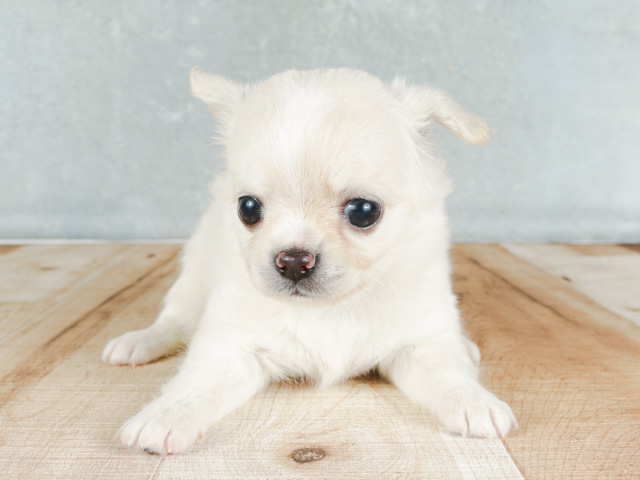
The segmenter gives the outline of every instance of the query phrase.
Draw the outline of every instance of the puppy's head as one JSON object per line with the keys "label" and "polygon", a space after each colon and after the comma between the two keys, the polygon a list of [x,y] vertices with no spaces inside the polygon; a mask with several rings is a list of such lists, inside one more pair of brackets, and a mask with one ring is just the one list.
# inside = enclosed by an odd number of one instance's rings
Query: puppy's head
{"label": "puppy's head", "polygon": [[[388,85],[363,72],[341,69],[336,70],[289,71],[270,78],[255,87],[242,86],[222,77],[195,70],[191,72],[192,94],[206,102],[220,123],[221,140],[225,147],[233,195],[227,208],[237,211],[236,228],[242,252],[251,278],[256,287],[267,294],[300,299],[339,299],[385,281],[385,275],[422,256],[406,239],[424,231],[425,219],[434,208],[441,205],[449,190],[442,163],[431,153],[425,133],[434,119],[469,143],[485,143],[490,135],[484,121],[470,114],[442,92],[406,86],[401,80]],[[446,231],[446,224],[437,227]]]}

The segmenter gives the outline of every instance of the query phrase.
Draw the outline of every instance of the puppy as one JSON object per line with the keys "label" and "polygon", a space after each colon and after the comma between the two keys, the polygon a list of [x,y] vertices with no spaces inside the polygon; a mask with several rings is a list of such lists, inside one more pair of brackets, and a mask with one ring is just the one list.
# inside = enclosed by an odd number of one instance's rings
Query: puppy
{"label": "puppy", "polygon": [[164,455],[186,451],[212,424],[260,392],[272,381],[304,377],[323,388],[375,368],[413,401],[431,411],[449,432],[472,437],[502,437],[518,425],[509,406],[482,387],[478,380],[479,350],[465,335],[450,282],[449,237],[444,201],[450,190],[443,162],[434,154],[428,136],[435,120],[469,144],[485,144],[491,135],[485,123],[440,91],[408,86],[401,79],[387,85],[365,72],[345,69],[282,72],[255,86],[241,86],[223,77],[191,70],[191,94],[205,102],[218,120],[228,168],[212,184],[213,201],[184,249],[181,275],[169,291],[158,319],[149,328],[131,332],[109,342],[102,358],[113,365],[141,365],[173,352],[186,343],[189,349],[178,374],[164,388],[162,394],[124,424],[118,435],[124,444]]}

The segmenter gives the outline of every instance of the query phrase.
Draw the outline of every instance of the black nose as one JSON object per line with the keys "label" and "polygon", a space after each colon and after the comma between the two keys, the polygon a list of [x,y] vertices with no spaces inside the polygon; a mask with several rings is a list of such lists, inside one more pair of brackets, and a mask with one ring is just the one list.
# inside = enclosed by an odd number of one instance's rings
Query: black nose
{"label": "black nose", "polygon": [[276,267],[282,276],[294,282],[297,282],[310,276],[316,263],[316,259],[313,254],[305,251],[281,251],[276,257]]}

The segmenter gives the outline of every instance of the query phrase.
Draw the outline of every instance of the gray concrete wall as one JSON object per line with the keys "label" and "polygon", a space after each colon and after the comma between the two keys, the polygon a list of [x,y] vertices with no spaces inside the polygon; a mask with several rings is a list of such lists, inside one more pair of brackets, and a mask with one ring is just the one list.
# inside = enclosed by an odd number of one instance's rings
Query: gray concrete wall
{"label": "gray concrete wall", "polygon": [[494,140],[484,149],[462,145],[449,132],[440,132],[442,152],[447,156],[456,189],[449,202],[455,239],[459,241],[581,241],[640,242],[640,1],[434,1],[332,0],[95,1],[0,0],[0,238],[76,238],[143,239],[180,238],[189,234],[208,199],[206,183],[220,163],[211,139],[214,122],[205,106],[188,96],[188,69],[194,65],[244,81],[255,80],[285,69],[345,66],[364,69],[389,81],[396,75],[446,89],[471,110],[485,117],[495,132]]}

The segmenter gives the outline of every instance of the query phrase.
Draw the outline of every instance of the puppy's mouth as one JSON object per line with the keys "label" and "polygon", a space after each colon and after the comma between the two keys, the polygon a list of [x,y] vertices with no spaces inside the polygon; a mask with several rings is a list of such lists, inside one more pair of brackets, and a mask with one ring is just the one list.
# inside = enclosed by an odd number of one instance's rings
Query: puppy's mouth
{"label": "puppy's mouth", "polygon": [[286,282],[285,285],[278,285],[275,290],[291,297],[304,298],[312,298],[326,295],[325,289],[320,286],[316,282],[309,280],[305,280],[298,282]]}
{"label": "puppy's mouth", "polygon": [[270,291],[279,296],[285,296],[292,299],[305,300],[327,298],[335,296],[335,292],[332,287],[337,277],[326,278],[323,276],[319,275],[312,278],[302,280],[295,282],[285,279],[272,277],[266,282]]}

